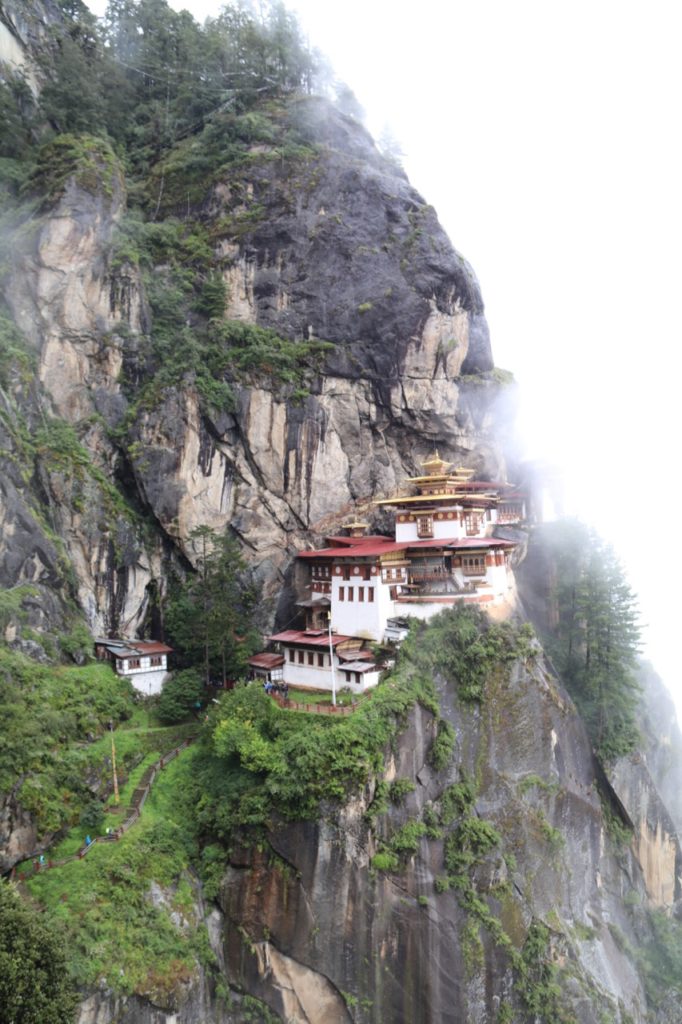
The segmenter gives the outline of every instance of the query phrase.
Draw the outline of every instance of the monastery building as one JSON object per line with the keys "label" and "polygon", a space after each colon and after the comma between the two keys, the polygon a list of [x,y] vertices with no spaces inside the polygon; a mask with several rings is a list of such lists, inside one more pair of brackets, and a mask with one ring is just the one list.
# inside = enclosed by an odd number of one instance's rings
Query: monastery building
{"label": "monastery building", "polygon": [[405,616],[427,619],[446,607],[462,602],[490,606],[504,602],[513,583],[509,570],[509,557],[515,543],[493,536],[495,526],[518,523],[525,519],[525,497],[508,484],[472,480],[473,471],[461,467],[454,470],[436,453],[422,464],[424,474],[408,480],[408,492],[375,502],[395,510],[395,537],[366,536],[367,524],[356,521],[347,525],[348,535],[329,537],[325,548],[298,552],[298,558],[308,566],[310,597],[299,603],[306,615],[306,629],[283,631],[270,637],[280,653],[256,656],[250,660],[255,674],[274,679],[266,667],[291,686],[329,690],[347,687],[358,693],[378,683],[380,669],[368,645],[401,639],[405,632]]}

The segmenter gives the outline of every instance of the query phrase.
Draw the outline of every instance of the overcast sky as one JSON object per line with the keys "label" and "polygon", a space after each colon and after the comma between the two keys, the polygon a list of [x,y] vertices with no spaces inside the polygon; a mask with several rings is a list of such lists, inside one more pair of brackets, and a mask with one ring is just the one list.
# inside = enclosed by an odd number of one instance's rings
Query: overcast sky
{"label": "overcast sky", "polygon": [[[682,674],[677,666],[676,635],[682,628],[677,585],[682,579],[682,546],[675,543],[680,486],[678,479],[678,382],[682,320],[677,294],[682,278],[682,161],[678,131],[682,68],[678,53],[682,10],[675,2],[504,0],[427,0],[403,6],[387,0],[291,0],[312,42],[328,55],[338,75],[354,89],[375,135],[388,126],[404,150],[403,162],[413,184],[435,208],[455,247],[472,263],[482,286],[497,364],[513,371],[522,388],[522,423],[529,455],[547,458],[563,466],[570,509],[594,524],[612,542],[627,567],[648,625],[646,651],[676,696],[682,719]],[[174,3],[200,19],[219,10],[219,3]]]}

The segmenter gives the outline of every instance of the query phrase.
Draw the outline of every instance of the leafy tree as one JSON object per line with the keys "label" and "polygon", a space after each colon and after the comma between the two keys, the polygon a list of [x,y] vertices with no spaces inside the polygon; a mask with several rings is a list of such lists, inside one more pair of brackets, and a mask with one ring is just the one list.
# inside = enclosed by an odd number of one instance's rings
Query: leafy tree
{"label": "leafy tree", "polygon": [[43,916],[27,904],[23,903],[15,889],[4,880],[0,880],[0,1024],[72,1024],[77,999],[73,984],[67,972],[63,942],[48,925]]}
{"label": "leafy tree", "polygon": [[194,669],[188,669],[173,673],[164,684],[159,698],[158,709],[158,717],[163,721],[169,723],[181,722],[198,709],[197,705],[204,701],[204,685],[201,675]]}
{"label": "leafy tree", "polygon": [[553,636],[548,641],[549,650],[565,683],[585,720],[597,753],[607,762],[634,749],[637,741],[636,711],[639,689],[634,673],[640,635],[636,600],[613,550],[594,533],[576,521],[567,521],[545,528],[545,535],[553,552],[556,565],[556,582],[553,595],[557,624]]}
{"label": "leafy tree", "polygon": [[184,582],[177,581],[172,591],[166,613],[166,625],[173,644],[189,664],[203,663],[203,674],[206,685],[215,674],[222,679],[238,677],[245,670],[248,657],[258,643],[251,621],[256,599],[255,589],[247,581],[246,566],[235,541],[227,535],[220,536],[208,527],[198,527],[191,535],[197,555],[197,572]]}

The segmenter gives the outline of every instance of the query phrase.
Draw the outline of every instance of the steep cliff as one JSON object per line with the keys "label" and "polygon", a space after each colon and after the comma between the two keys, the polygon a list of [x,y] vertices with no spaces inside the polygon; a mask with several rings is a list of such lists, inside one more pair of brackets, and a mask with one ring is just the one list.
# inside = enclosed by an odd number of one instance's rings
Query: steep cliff
{"label": "steep cliff", "polygon": [[[222,321],[262,325],[292,339],[322,338],[329,342],[323,364],[308,373],[304,388],[290,386],[267,367],[232,375],[233,405],[219,410],[203,399],[190,374],[139,396],[163,364],[149,365],[150,333],[155,329],[137,255],[129,258],[114,230],[126,210],[124,183],[116,160],[104,144],[87,138],[47,147],[37,182],[50,190],[14,229],[12,263],[3,292],[38,366],[38,389],[14,388],[30,431],[47,413],[73,426],[94,467],[81,466],[82,488],[63,478],[36,445],[31,503],[20,480],[6,497],[5,532],[21,536],[20,553],[2,578],[5,586],[38,579],[32,566],[46,560],[53,571],[56,559],[30,505],[49,511],[73,568],[78,599],[93,629],[136,633],[149,613],[148,594],[164,590],[164,556],[193,557],[190,533],[200,525],[233,530],[245,546],[256,577],[264,586],[263,624],[272,623],[279,593],[286,613],[291,555],[317,531],[332,528],[350,508],[394,488],[436,442],[445,455],[497,477],[506,471],[497,440],[503,419],[478,286],[468,265],[453,251],[434,214],[397,169],[379,155],[366,131],[321,100],[297,99],[277,111],[279,131],[297,140],[297,156],[286,159],[275,146],[246,144],[240,163],[202,194],[192,212],[192,230],[201,229],[208,248],[201,270],[219,276],[226,286]],[[111,488],[129,505],[127,516],[105,506]],[[169,268],[152,260],[145,281],[159,280]],[[200,322],[190,308],[186,316],[191,330]],[[7,449],[15,465],[19,456],[9,437]],[[178,245],[187,234],[178,226]]]}
{"label": "steep cliff", "polygon": [[[582,723],[540,656],[532,656],[490,676],[481,705],[472,707],[457,698],[458,681],[446,672],[435,675],[441,710],[456,735],[453,758],[447,768],[436,772],[430,751],[438,730],[431,712],[416,708],[386,764],[385,781],[409,780],[415,789],[372,819],[372,786],[337,811],[330,807],[317,823],[275,828],[267,836],[276,859],[255,851],[234,860],[219,897],[226,916],[226,965],[230,981],[265,1000],[282,1018],[314,1022],[317,993],[326,992],[328,1021],[481,1021],[541,1019],[588,1022],[645,1019],[647,1003],[632,951],[646,942],[646,864],[626,845],[615,844],[606,826],[618,803],[597,768]],[[427,832],[405,845],[393,869],[378,870],[377,849],[402,849],[398,841],[415,822],[428,822]],[[678,861],[657,860],[675,898],[679,898],[679,846],[672,841]],[[462,779],[469,779],[475,797],[469,809],[451,802],[461,797]],[[467,847],[467,815],[476,821],[479,846]],[[484,839],[486,822],[497,832],[493,841]],[[530,953],[539,933],[543,942]]]}
{"label": "steep cliff", "polygon": [[[82,131],[46,135],[4,192],[0,321],[0,586],[13,597],[0,611],[6,641],[37,658],[54,657],[48,638],[69,636],[83,616],[94,632],[161,635],[168,578],[197,564],[193,532],[202,525],[237,536],[263,594],[258,613],[264,629],[292,615],[293,554],[358,511],[382,526],[371,500],[398,487],[432,449],[491,478],[514,477],[510,376],[494,368],[478,283],[442,230],[433,211],[359,124],[322,99],[291,89],[242,109],[230,99],[146,155],[144,173],[119,140]],[[601,768],[580,717],[538,645],[523,632],[498,633],[492,646],[468,636],[486,669],[475,688],[468,686],[445,621],[415,635],[394,677],[373,698],[375,708],[389,707],[380,732],[366,707],[356,712],[357,732],[329,722],[327,760],[311,771],[314,733],[274,708],[250,762],[204,737],[156,810],[162,826],[142,832],[139,844],[79,890],[75,879],[55,901],[84,988],[79,1024],[241,1024],[254,1020],[512,1024],[533,1020],[585,1024],[680,1024],[677,994],[661,995],[660,938],[679,913],[681,864],[672,731],[669,764],[655,741],[660,726],[651,714],[645,749]],[[55,6],[0,3],[0,65],[25,68],[36,95],[41,85],[38,58],[63,14]],[[4,801],[0,823],[7,867],[48,839],[12,791]],[[526,607],[542,633],[553,627],[552,567],[530,556],[522,569]],[[127,933],[165,939],[121,952],[99,928],[118,891],[133,894]],[[297,732],[299,745],[270,788],[269,742]],[[286,806],[296,782],[307,792],[305,806]],[[252,799],[239,818],[230,809],[245,791]],[[166,856],[166,879],[146,875]]]}

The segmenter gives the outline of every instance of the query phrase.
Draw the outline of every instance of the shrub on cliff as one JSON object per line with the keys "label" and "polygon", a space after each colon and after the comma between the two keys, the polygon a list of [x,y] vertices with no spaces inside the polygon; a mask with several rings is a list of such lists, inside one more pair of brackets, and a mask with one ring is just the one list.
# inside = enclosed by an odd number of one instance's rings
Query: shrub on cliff
{"label": "shrub on cliff", "polygon": [[640,637],[636,600],[613,550],[583,524],[571,520],[545,525],[542,534],[556,568],[556,584],[552,595],[557,615],[557,625],[547,642],[548,649],[565,684],[585,721],[597,754],[606,762],[633,751],[638,741],[636,716],[639,688],[634,672]]}
{"label": "shrub on cliff", "polygon": [[158,701],[157,712],[160,721],[168,723],[175,723],[183,721],[198,710],[204,699],[204,686],[200,675],[194,668],[174,673],[164,684]]}
{"label": "shrub on cliff", "polygon": [[22,901],[13,887],[0,879],[0,1024],[72,1024],[76,1004],[76,991],[66,969],[66,961],[62,939],[48,924],[44,916]]}

